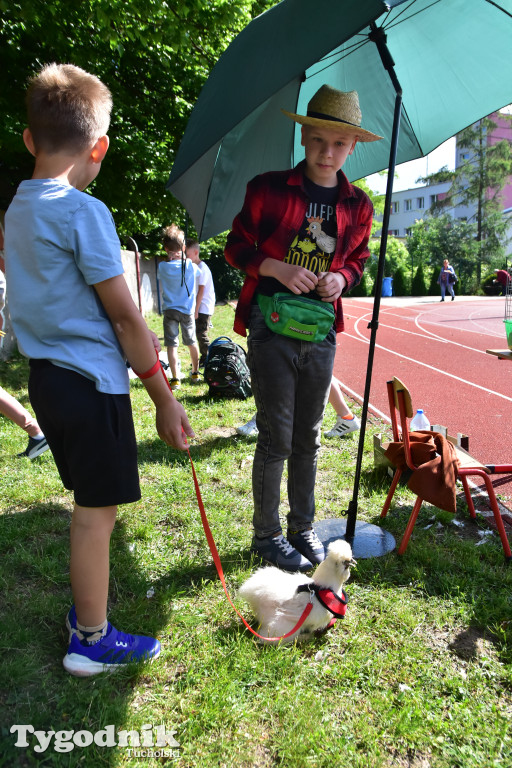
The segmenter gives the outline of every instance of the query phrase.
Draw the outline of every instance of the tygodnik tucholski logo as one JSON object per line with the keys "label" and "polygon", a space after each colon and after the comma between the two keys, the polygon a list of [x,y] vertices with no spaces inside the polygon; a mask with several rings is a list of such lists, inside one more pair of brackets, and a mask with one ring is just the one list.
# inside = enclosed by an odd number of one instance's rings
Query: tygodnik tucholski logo
{"label": "tygodnik tucholski logo", "polygon": [[11,725],[10,733],[15,735],[17,739],[14,746],[23,749],[32,749],[36,753],[45,753],[49,748],[56,752],[67,753],[77,748],[81,749],[86,748],[94,744],[99,747],[115,747],[126,748],[130,757],[178,757],[180,744],[175,738],[176,729],[166,730],[166,725],[143,724],[139,730],[116,730],[113,724],[95,732],[87,730],[72,730],[48,731],[36,730],[31,724]]}

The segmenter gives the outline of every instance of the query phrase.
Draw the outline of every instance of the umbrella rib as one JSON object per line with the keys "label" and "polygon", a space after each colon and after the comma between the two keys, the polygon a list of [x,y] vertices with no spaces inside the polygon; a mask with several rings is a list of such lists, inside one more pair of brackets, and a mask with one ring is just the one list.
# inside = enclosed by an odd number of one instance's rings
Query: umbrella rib
{"label": "umbrella rib", "polygon": [[512,14],[508,11],[503,8],[503,7],[493,0],[484,0],[495,7],[499,10],[500,10],[507,15],[512,18]]}
{"label": "umbrella rib", "polygon": [[[363,39],[349,46],[344,47],[344,51],[347,55],[357,50],[368,41],[367,39],[367,35],[359,34],[361,35],[357,35]],[[317,63],[320,64],[320,63],[328,61],[329,59],[338,55],[340,46],[339,46],[331,52],[322,57]],[[315,65],[313,64],[310,68],[311,68]]]}
{"label": "umbrella rib", "polygon": [[[434,0],[431,4],[425,7],[420,9],[408,16],[404,19],[399,20],[397,16],[391,21],[387,27],[385,27],[386,31],[395,27],[411,19],[415,16],[424,12],[438,3],[442,2],[442,0]],[[402,13],[411,8],[409,5]],[[413,0],[412,6],[417,0]]]}
{"label": "umbrella rib", "polygon": [[[365,45],[370,41],[367,39],[359,43],[357,47],[354,47],[350,50],[344,51],[342,56],[341,54],[338,58],[328,62],[327,59],[328,57],[323,58],[318,64],[325,62],[325,66],[311,73],[308,77],[316,76],[326,69],[330,67],[335,63],[337,63],[341,61],[348,56]],[[308,69],[312,70],[315,65],[311,65],[313,66]],[[337,55],[333,53],[328,56],[333,56]]]}
{"label": "umbrella rib", "polygon": [[[411,0],[411,2],[407,5],[393,17],[392,21],[395,22],[415,4],[418,0]],[[386,29],[386,23],[390,16],[393,14],[394,8],[391,8],[388,12],[385,19],[380,26]],[[406,17],[409,18],[411,17]]]}

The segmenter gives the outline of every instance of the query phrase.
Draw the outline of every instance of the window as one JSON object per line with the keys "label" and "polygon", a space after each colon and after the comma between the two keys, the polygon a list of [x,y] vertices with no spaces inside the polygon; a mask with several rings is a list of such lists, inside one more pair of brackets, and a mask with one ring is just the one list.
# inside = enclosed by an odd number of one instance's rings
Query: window
{"label": "window", "polygon": [[430,204],[431,206],[435,205],[438,201],[438,194],[432,194],[434,195],[430,195]]}
{"label": "window", "polygon": [[391,203],[391,214],[394,214],[399,213],[399,201],[395,201]]}
{"label": "window", "polygon": [[409,211],[412,210],[412,200],[410,199],[406,199],[404,202],[405,207],[405,211]]}
{"label": "window", "polygon": [[417,200],[417,207],[418,209],[422,209],[425,207],[424,204],[424,197],[418,197]]}
{"label": "window", "polygon": [[389,229],[388,231],[388,235],[398,237],[399,235],[399,230],[397,229]]}
{"label": "window", "polygon": [[405,231],[405,235],[406,237],[410,237],[412,234],[412,228],[406,228]]}

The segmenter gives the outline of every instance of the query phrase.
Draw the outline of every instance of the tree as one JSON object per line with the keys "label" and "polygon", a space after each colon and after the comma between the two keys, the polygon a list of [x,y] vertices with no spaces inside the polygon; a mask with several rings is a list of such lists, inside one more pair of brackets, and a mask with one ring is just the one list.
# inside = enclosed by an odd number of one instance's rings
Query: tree
{"label": "tree", "polygon": [[408,250],[415,264],[431,267],[434,271],[436,280],[444,259],[448,259],[455,269],[461,282],[461,288],[472,292],[474,288],[472,278],[477,257],[477,244],[475,238],[475,226],[464,221],[454,220],[447,214],[416,221],[411,230],[411,234],[407,242]]}
{"label": "tree", "polygon": [[423,296],[427,295],[427,288],[424,271],[423,265],[424,264],[420,263],[414,275],[411,286],[411,296]]}
{"label": "tree", "polygon": [[[480,286],[483,264],[491,265],[503,259],[507,242],[507,223],[502,214],[501,191],[512,173],[512,143],[510,139],[504,138],[494,143],[492,137],[498,127],[498,123],[490,117],[486,117],[470,126],[457,135],[458,148],[463,148],[467,157],[464,162],[453,171],[444,169],[421,180],[428,183],[450,181],[452,185],[446,197],[433,205],[432,212],[436,214],[456,205],[475,207],[475,213],[471,220],[475,225],[475,238],[478,245],[475,264],[476,270],[476,283]],[[512,116],[501,113],[496,118],[506,130],[510,131]]]}
{"label": "tree", "polygon": [[409,281],[406,276],[406,272],[403,266],[399,266],[394,275],[393,284],[393,294],[396,296],[403,296],[410,295],[409,286]]}
{"label": "tree", "polygon": [[79,3],[72,0],[15,0],[0,3],[0,65],[3,73],[0,106],[2,117],[0,125],[0,209],[7,207],[20,181],[31,175],[33,163],[23,144],[21,135],[25,122],[24,96],[27,79],[44,64],[54,61],[76,64],[100,77],[113,91],[114,107],[110,131],[111,145],[100,174],[91,189],[112,211],[120,236],[132,235],[137,239],[174,219],[183,224],[183,210],[164,188],[191,109],[210,70],[233,37],[255,16],[274,3],[270,0],[133,0],[84,0]]}
{"label": "tree", "polygon": [[[385,271],[385,276],[389,276],[393,277],[401,266],[404,270],[405,274],[409,274],[409,253],[407,248],[402,241],[393,236],[388,235],[386,248]],[[374,281],[377,274],[381,237],[372,239],[369,246],[371,256],[366,267]],[[377,226],[382,227],[379,221]]]}

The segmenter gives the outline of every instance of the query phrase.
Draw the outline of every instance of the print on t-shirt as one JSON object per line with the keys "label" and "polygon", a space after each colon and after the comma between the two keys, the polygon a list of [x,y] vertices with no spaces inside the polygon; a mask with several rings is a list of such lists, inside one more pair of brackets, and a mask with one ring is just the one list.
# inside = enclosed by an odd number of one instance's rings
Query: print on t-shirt
{"label": "print on t-shirt", "polygon": [[336,204],[338,193],[338,187],[328,188],[322,187],[306,179],[305,188],[310,200],[302,226],[297,235],[294,239],[284,260],[288,263],[304,267],[316,274],[329,271],[335,251],[337,230],[336,219]]}

